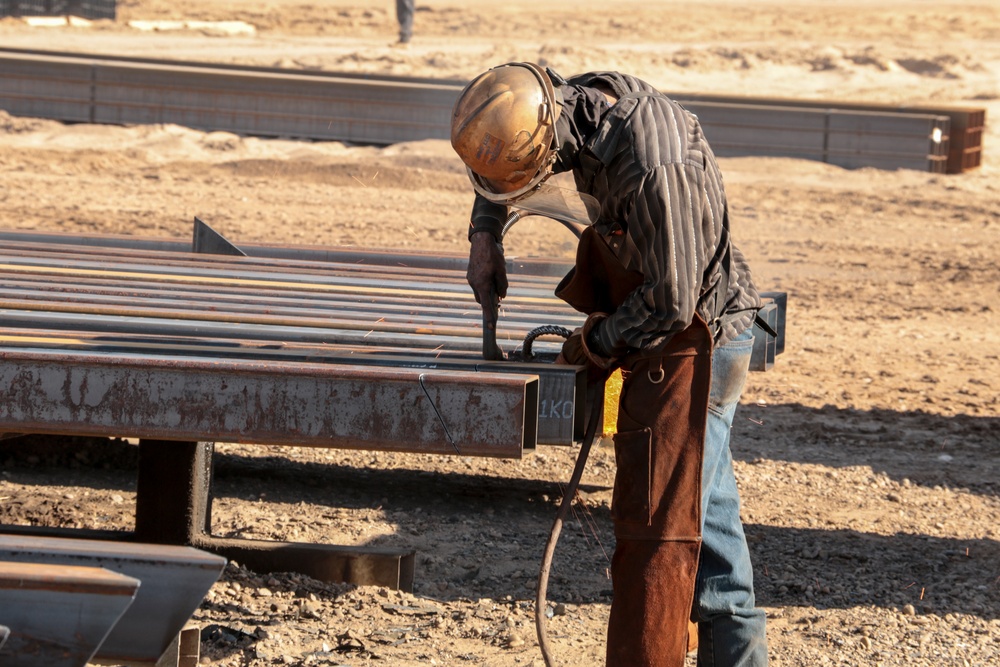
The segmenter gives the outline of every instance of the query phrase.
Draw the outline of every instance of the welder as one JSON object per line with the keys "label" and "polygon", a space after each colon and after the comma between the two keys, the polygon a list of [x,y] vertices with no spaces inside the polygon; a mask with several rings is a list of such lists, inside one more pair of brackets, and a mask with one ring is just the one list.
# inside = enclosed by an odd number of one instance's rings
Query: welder
{"label": "welder", "polygon": [[617,466],[612,506],[616,545],[612,561],[613,597],[608,628],[606,663],[609,667],[681,666],[685,659],[689,618],[698,625],[698,666],[761,666],[767,663],[764,613],[755,604],[752,572],[729,445],[731,427],[747,374],[753,342],[753,324],[761,301],[744,256],[733,243],[726,195],[718,165],[696,117],[645,82],[618,72],[593,72],[566,79],[534,63],[516,62],[492,68],[468,83],[453,109],[451,143],[465,164],[476,195],[469,228],[470,254],[467,278],[480,304],[505,296],[508,287],[501,232],[511,210],[550,211],[560,196],[550,175],[571,171],[577,194],[593,213],[578,245],[575,268],[561,281],[555,293],[589,317],[564,343],[559,361],[586,366],[591,383],[602,383],[616,367],[624,374],[614,442]]}

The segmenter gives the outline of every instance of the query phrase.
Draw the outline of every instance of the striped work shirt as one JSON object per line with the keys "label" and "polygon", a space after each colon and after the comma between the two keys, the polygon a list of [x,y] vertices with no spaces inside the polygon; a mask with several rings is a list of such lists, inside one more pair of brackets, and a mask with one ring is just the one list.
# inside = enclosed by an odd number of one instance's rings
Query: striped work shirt
{"label": "striped work shirt", "polygon": [[[601,206],[601,216],[595,226],[624,265],[641,273],[645,280],[598,330],[605,350],[650,349],[661,344],[690,325],[696,311],[714,332],[716,345],[724,344],[750,327],[761,302],[745,258],[731,240],[728,208],[721,173],[696,117],[646,83],[634,77],[613,72],[596,72],[572,77],[569,85],[613,91],[619,100],[602,115],[595,131],[586,140],[572,170],[579,190],[595,197]],[[471,218],[470,234],[489,230],[497,239],[507,210],[477,195]]]}

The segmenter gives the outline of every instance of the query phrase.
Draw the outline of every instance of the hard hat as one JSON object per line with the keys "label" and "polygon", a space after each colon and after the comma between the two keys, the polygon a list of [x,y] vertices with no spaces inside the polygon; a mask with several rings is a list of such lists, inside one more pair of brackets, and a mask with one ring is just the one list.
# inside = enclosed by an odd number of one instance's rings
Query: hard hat
{"label": "hard hat", "polygon": [[550,78],[539,66],[532,63],[516,62],[492,68],[471,81],[462,92],[453,109],[451,128],[452,146],[466,165],[475,190],[486,198],[497,203],[509,204],[531,192],[551,174],[557,144],[555,124],[559,114],[556,91]]}

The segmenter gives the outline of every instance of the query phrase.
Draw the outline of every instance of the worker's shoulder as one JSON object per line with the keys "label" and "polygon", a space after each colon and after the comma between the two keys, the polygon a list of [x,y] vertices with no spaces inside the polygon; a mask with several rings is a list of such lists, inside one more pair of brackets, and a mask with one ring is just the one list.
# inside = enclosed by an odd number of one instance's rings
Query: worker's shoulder
{"label": "worker's shoulder", "polygon": [[621,108],[617,109],[619,128],[611,133],[616,135],[617,152],[623,157],[628,153],[632,162],[646,170],[672,165],[680,166],[685,165],[701,168],[706,167],[706,156],[711,152],[697,117],[673,100],[663,95],[651,96],[637,96],[631,100],[626,97],[619,101]]}

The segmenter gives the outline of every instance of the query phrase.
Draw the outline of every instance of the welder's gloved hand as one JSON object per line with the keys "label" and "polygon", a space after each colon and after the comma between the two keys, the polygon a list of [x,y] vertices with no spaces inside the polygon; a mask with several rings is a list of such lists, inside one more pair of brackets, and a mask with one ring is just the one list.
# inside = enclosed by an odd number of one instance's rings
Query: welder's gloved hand
{"label": "welder's gloved hand", "polygon": [[595,313],[589,316],[583,327],[577,329],[567,338],[555,363],[561,363],[586,366],[588,371],[588,383],[593,384],[604,382],[618,364],[616,356],[603,349],[598,331],[601,324],[609,316],[604,313]]}
{"label": "welder's gloved hand", "polygon": [[508,286],[505,261],[501,244],[496,241],[493,235],[487,232],[480,232],[470,235],[470,252],[467,273],[467,280],[474,293],[477,303],[489,305],[491,292],[501,299],[506,297]]}

